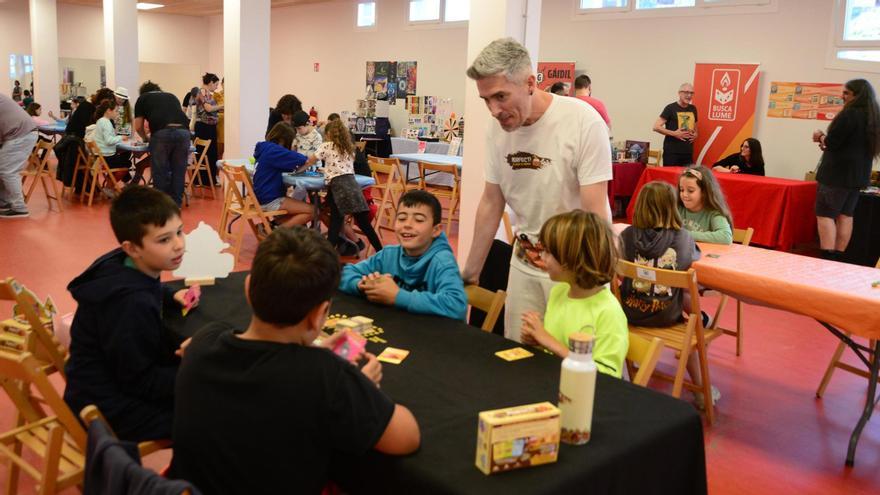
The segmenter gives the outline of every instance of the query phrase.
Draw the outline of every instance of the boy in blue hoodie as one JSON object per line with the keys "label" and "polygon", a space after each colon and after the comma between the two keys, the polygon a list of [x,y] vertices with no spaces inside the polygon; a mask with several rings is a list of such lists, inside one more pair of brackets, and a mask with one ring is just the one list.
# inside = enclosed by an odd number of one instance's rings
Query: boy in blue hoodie
{"label": "boy in blue hoodie", "polygon": [[372,257],[359,263],[344,266],[339,289],[346,293],[364,296],[372,302],[398,307],[414,313],[431,314],[462,320],[466,317],[467,299],[457,263],[441,224],[441,206],[436,197],[426,191],[414,190],[406,193],[400,198],[395,221],[395,232],[400,244],[395,246],[387,246]]}
{"label": "boy in blue hoodie", "polygon": [[263,210],[267,212],[283,210],[289,214],[280,217],[281,226],[290,227],[305,224],[311,220],[313,213],[312,207],[307,203],[286,196],[287,187],[283,182],[283,173],[298,171],[305,168],[307,157],[291,150],[297,132],[290,125],[280,122],[274,125],[266,137],[267,141],[257,143],[255,147],[254,156],[256,160],[256,168],[253,178],[254,191]]}
{"label": "boy in blue hoodie", "polygon": [[110,211],[111,225],[120,246],[99,258],[67,286],[78,304],[71,328],[70,357],[65,367],[67,382],[64,399],[76,415],[88,404],[96,404],[117,435],[123,440],[136,441],[171,438],[175,381],[181,353],[188,341],[181,344],[164,330],[162,323],[163,306],[169,310],[180,310],[186,290],[173,291],[159,281],[162,271],[176,269],[180,264],[186,247],[179,208],[169,196],[153,188],[130,186],[113,201]]}

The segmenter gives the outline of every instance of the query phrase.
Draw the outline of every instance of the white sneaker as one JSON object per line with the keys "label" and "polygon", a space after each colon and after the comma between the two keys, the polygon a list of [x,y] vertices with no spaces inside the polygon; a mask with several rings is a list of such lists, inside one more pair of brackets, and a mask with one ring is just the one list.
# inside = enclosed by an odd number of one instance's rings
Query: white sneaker
{"label": "white sneaker", "polygon": [[[705,406],[704,397],[701,392],[694,392],[694,403],[696,407],[700,410],[705,410]],[[714,407],[720,399],[721,395],[720,391],[713,385],[711,387],[712,403]]]}

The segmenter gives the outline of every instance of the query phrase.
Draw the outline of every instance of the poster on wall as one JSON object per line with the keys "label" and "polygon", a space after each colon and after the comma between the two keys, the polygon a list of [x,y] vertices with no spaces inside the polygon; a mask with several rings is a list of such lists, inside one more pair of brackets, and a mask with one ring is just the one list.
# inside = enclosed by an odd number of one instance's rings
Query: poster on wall
{"label": "poster on wall", "polygon": [[537,85],[540,90],[547,91],[555,82],[562,82],[566,86],[565,94],[570,96],[574,94],[575,62],[539,62],[537,66]]}
{"label": "poster on wall", "polygon": [[388,101],[390,105],[395,105],[397,99],[416,94],[417,62],[375,61],[366,61],[366,88],[365,93],[367,99],[373,98],[383,101]]}
{"label": "poster on wall", "polygon": [[694,80],[694,104],[698,111],[698,120],[697,124],[698,136],[694,144],[696,163],[709,166],[728,155],[739,151],[741,143],[753,133],[760,68],[760,64],[729,64],[697,63],[695,67]]}
{"label": "poster on wall", "polygon": [[843,84],[839,83],[816,83],[782,82],[775,81],[771,83],[767,116],[777,118],[789,118],[831,121],[842,110],[844,102],[842,98]]}

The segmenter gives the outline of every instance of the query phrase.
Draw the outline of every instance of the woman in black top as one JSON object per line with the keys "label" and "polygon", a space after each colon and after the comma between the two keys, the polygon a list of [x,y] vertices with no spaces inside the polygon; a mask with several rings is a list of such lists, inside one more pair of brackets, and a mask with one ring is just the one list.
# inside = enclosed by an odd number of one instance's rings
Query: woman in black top
{"label": "woman in black top", "polygon": [[297,112],[302,110],[302,103],[295,95],[289,94],[284,94],[279,100],[274,109],[270,109],[270,113],[266,133],[267,135],[274,125],[281,121],[292,124],[292,116]]}
{"label": "woman in black top", "polygon": [[765,176],[764,163],[761,145],[757,139],[751,138],[747,138],[741,145],[741,151],[738,153],[734,153],[713,164],[713,171],[718,172],[723,172],[738,173]]}
{"label": "woman in black top", "polygon": [[837,259],[847,247],[852,233],[852,217],[861,189],[869,185],[872,161],[880,155],[880,112],[874,90],[868,81],[861,79],[847,81],[842,96],[845,106],[828,127],[827,134],[818,129],[813,134],[813,141],[817,142],[823,153],[816,177],[818,187],[815,209],[822,253],[826,259]]}

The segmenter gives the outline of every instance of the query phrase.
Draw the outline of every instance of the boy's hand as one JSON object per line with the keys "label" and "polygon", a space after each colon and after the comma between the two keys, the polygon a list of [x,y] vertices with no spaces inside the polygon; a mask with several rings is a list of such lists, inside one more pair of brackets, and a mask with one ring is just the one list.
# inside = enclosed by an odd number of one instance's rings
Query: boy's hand
{"label": "boy's hand", "polygon": [[374,272],[363,276],[359,282],[357,287],[361,292],[365,292],[367,288],[373,286],[375,282],[384,276],[378,272]]}
{"label": "boy's hand", "polygon": [[553,339],[544,327],[540,316],[537,312],[529,311],[522,314],[521,340],[523,343],[531,345],[543,345],[547,338]]}
{"label": "boy's hand", "polygon": [[378,275],[365,283],[363,291],[369,301],[387,305],[393,305],[400,289],[389,274],[382,275],[374,274],[370,275]]}
{"label": "boy's hand", "polygon": [[[186,297],[185,299],[186,294],[189,289],[182,289],[176,292],[175,292],[173,297],[174,301],[178,303],[181,307],[186,306]],[[197,300],[192,304],[191,308],[195,308],[198,304]]]}
{"label": "boy's hand", "polygon": [[187,348],[190,344],[192,340],[192,336],[181,343],[180,347],[175,351],[175,355],[179,357],[183,358],[186,350]]}
{"label": "boy's hand", "polygon": [[366,352],[359,359],[366,359],[366,363],[361,368],[361,372],[369,379],[375,383],[379,388],[382,377],[382,365],[372,353]]}

